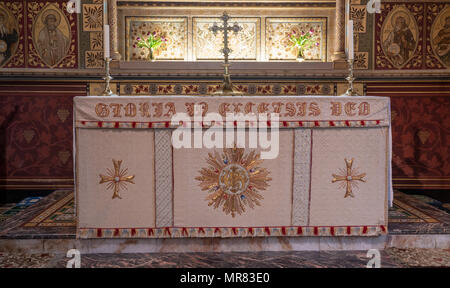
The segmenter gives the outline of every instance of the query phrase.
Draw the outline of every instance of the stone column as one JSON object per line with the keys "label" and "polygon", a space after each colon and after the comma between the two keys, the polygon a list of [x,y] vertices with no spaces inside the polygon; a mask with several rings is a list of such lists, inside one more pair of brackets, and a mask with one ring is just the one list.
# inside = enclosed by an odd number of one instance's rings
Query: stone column
{"label": "stone column", "polygon": [[333,57],[333,61],[343,61],[346,59],[345,50],[345,6],[346,0],[336,0],[336,14],[335,37],[334,50]]}
{"label": "stone column", "polygon": [[108,17],[110,28],[110,46],[111,56],[112,60],[121,60],[121,56],[119,52],[118,39],[118,25],[117,0],[108,0]]}

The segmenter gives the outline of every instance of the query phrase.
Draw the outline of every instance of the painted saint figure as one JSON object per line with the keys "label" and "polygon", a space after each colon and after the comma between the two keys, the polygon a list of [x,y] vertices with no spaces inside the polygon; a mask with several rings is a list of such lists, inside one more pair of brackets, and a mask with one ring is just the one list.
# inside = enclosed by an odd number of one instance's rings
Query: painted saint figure
{"label": "painted saint figure", "polygon": [[58,27],[61,21],[61,17],[58,12],[52,9],[48,9],[50,10],[45,11],[43,16],[42,16],[44,27],[39,33],[38,39],[37,48],[42,58],[49,66],[53,66],[60,62],[62,58],[66,56],[67,52],[70,42],[68,38],[64,35]]}
{"label": "painted saint figure", "polygon": [[393,24],[393,31],[390,32],[387,38],[384,43],[384,45],[387,49],[387,55],[391,60],[395,66],[401,66],[407,62],[410,58],[415,49],[416,45],[416,41],[407,23],[407,19],[403,16],[399,16],[394,19]]}
{"label": "painted saint figure", "polygon": [[0,8],[0,67],[12,56],[13,48],[16,43],[17,43],[18,39],[18,33],[14,25],[12,17],[9,16],[7,12]]}
{"label": "painted saint figure", "polygon": [[438,33],[433,40],[433,44],[436,45],[438,55],[441,59],[446,65],[450,66],[450,16],[449,16],[445,18],[445,23],[441,30]]}

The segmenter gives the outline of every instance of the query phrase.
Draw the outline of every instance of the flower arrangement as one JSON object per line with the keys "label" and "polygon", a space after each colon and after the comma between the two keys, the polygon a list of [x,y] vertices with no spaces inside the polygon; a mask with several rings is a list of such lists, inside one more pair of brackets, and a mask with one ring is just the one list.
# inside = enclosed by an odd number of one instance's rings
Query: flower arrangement
{"label": "flower arrangement", "polygon": [[152,33],[148,31],[147,36],[149,36],[145,39],[138,37],[135,39],[138,41],[137,44],[133,45],[134,48],[138,47],[140,48],[144,48],[148,49],[149,53],[148,56],[148,60],[153,61],[154,61],[154,50],[155,50],[160,47],[163,43],[167,41],[167,39],[163,36],[159,35],[155,32]]}
{"label": "flower arrangement", "polygon": [[315,32],[313,28],[311,28],[306,34],[303,30],[299,33],[298,33],[294,30],[288,35],[289,39],[292,43],[292,47],[294,47],[298,48],[297,60],[301,62],[302,61],[304,60],[304,56],[305,50],[309,49],[315,46],[319,46],[318,35],[313,34]]}

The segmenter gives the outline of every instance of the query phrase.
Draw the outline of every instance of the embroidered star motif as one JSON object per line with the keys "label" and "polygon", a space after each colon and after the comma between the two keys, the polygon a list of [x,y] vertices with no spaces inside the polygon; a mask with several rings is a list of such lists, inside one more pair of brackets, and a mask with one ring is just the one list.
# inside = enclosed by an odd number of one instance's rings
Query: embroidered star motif
{"label": "embroidered star motif", "polygon": [[342,169],[340,171],[341,175],[332,174],[333,177],[332,182],[333,183],[337,182],[342,181],[342,187],[346,186],[346,193],[344,197],[345,198],[351,196],[349,197],[354,197],[354,195],[352,191],[352,187],[357,187],[357,181],[365,182],[365,179],[363,179],[366,175],[366,173],[363,173],[359,174],[356,170],[352,168],[352,165],[354,160],[353,158],[350,160],[344,159],[346,163],[346,170]]}
{"label": "embroidered star motif", "polygon": [[135,176],[125,176],[128,172],[128,168],[121,169],[122,160],[116,160],[112,160],[114,168],[114,171],[108,168],[107,169],[107,175],[100,174],[100,180],[99,184],[107,183],[107,189],[113,189],[114,192],[112,198],[113,199],[117,198],[122,199],[119,193],[119,189],[127,189],[126,184],[129,183],[135,184],[133,180]]}

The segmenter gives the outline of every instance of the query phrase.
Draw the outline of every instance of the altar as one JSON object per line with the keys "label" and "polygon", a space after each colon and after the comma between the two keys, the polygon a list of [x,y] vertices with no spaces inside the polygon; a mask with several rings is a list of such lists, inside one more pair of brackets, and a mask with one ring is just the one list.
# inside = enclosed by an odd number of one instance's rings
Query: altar
{"label": "altar", "polygon": [[[391,191],[390,150],[390,101],[388,97],[268,96],[211,96],[201,97],[179,96],[103,97],[74,97],[74,134],[77,238],[263,237],[270,236],[378,236],[387,233],[387,210]],[[205,142],[205,138],[226,142],[216,132],[231,128],[228,132],[241,130],[248,132],[241,142],[233,135],[230,147],[216,148]],[[251,146],[251,132],[257,129],[267,137],[259,137],[266,145]],[[232,115],[263,115],[262,119],[231,120]]]}

